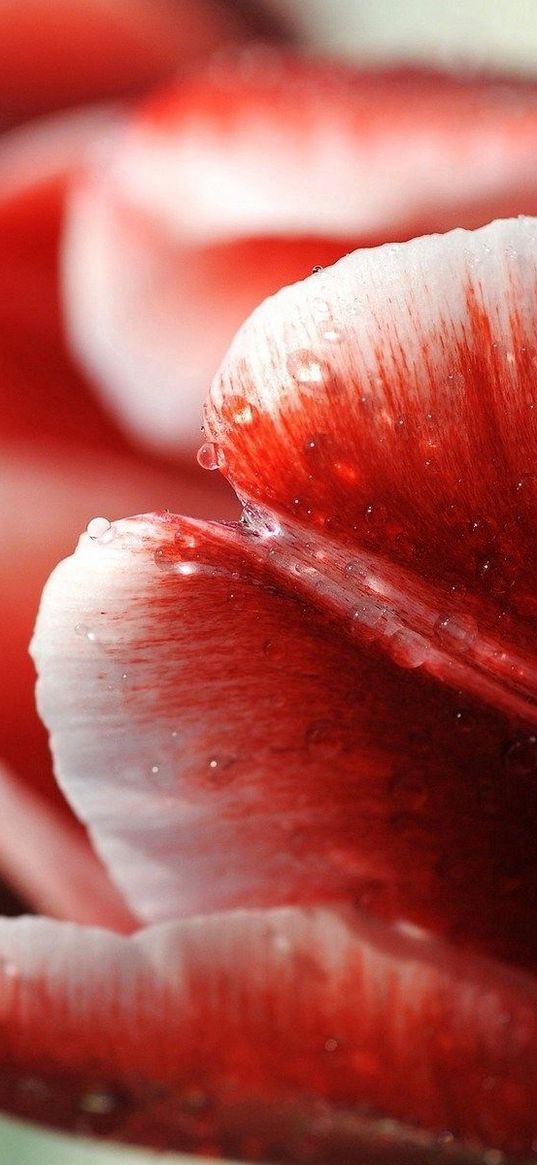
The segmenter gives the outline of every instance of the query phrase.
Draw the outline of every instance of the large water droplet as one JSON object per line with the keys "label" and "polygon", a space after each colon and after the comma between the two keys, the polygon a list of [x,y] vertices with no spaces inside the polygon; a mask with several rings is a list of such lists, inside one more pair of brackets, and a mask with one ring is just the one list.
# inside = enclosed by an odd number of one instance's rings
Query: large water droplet
{"label": "large water droplet", "polygon": [[91,519],[88,523],[86,531],[92,541],[101,541],[105,539],[107,535],[110,535],[112,530],[112,524],[109,519],[99,516]]}
{"label": "large water droplet", "polygon": [[222,450],[213,442],[206,442],[199,449],[197,455],[197,460],[200,466],[204,469],[211,471],[221,468],[224,463],[224,458]]}

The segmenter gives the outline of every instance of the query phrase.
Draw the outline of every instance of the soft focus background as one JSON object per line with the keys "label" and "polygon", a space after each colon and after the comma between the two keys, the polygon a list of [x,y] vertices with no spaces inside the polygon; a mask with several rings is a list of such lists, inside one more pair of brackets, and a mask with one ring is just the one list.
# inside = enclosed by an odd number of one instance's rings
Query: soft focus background
{"label": "soft focus background", "polygon": [[[0,390],[5,398],[1,416],[0,540],[4,548],[0,595],[4,617],[0,632],[1,678],[5,689],[3,717],[0,726],[0,755],[42,794],[50,795],[46,740],[33,711],[33,672],[25,653],[42,584],[57,559],[69,552],[80,529],[95,512],[112,516],[166,505],[198,515],[234,513],[231,498],[196,466],[189,440],[179,457],[160,455],[121,434],[115,421],[97,399],[91,382],[62,350],[60,311],[52,278],[57,247],[62,183],[77,151],[93,133],[99,116],[107,128],[111,112],[82,114],[65,132],[59,122],[51,162],[49,133],[24,129],[35,117],[78,105],[131,100],[227,43],[239,43],[248,36],[287,40],[350,60],[436,64],[537,75],[537,5],[535,0],[268,0],[206,2],[191,6],[183,0],[125,0],[0,0],[0,177]],[[5,1119],[0,1125],[0,1165],[140,1165],[157,1160],[152,1154],[109,1149],[44,1133]],[[3,910],[17,913],[21,904],[12,886],[3,890]],[[71,401],[76,401],[74,421],[58,388],[59,380],[70,385]],[[35,237],[29,229],[38,206],[40,227]],[[15,887],[24,903],[24,877]]]}

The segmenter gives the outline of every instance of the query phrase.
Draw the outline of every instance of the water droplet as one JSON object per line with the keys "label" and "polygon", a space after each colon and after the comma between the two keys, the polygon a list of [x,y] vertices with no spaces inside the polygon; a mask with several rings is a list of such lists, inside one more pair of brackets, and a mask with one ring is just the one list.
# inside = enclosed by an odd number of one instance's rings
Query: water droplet
{"label": "water droplet", "polygon": [[319,318],[327,318],[330,314],[330,308],[328,302],[321,298],[314,298],[311,305],[313,314]]}
{"label": "water droplet", "polygon": [[92,541],[101,541],[112,532],[112,524],[109,519],[102,517],[95,517],[89,521],[86,531]]}
{"label": "water droplet", "polygon": [[338,1049],[340,1045],[340,1041],[334,1037],[330,1037],[325,1041],[324,1046],[324,1050],[329,1053],[333,1053]]}
{"label": "water droplet", "polygon": [[354,611],[352,617],[354,627],[360,632],[374,636],[379,635],[387,628],[390,616],[389,608],[373,599],[366,597],[357,605]]}
{"label": "water droplet", "polygon": [[82,638],[86,638],[89,642],[93,643],[97,642],[97,634],[84,623],[77,623],[75,626],[75,632],[78,636]]}
{"label": "water droplet", "polygon": [[239,395],[235,395],[228,398],[227,405],[228,410],[232,417],[233,422],[239,425],[247,426],[251,424],[258,415],[258,410],[245,396]]}
{"label": "water droplet", "polygon": [[531,735],[525,738],[521,738],[510,743],[505,752],[504,757],[504,763],[508,772],[515,776],[520,776],[529,775],[537,771],[537,736]]}
{"label": "water droplet", "polygon": [[91,1089],[81,1095],[79,1102],[79,1107],[81,1111],[90,1115],[108,1115],[114,1112],[118,1105],[118,1099],[116,1095],[110,1091],[105,1089]]}
{"label": "water droplet", "polygon": [[321,265],[314,265],[312,268],[311,274],[314,275],[314,274],[318,274],[324,270],[324,267]]}
{"label": "water droplet", "polygon": [[153,765],[151,768],[151,773],[154,774],[158,774],[159,772],[159,766],[157,765]]}
{"label": "water droplet", "polygon": [[206,442],[199,449],[197,455],[198,464],[204,469],[211,471],[217,470],[223,466],[225,460],[222,450],[213,442]]}
{"label": "water droplet", "polygon": [[301,384],[321,384],[327,372],[327,367],[325,363],[316,356],[313,352],[306,350],[298,350],[291,355],[287,361],[287,369],[290,375]]}
{"label": "water droplet", "polygon": [[346,578],[365,578],[367,573],[364,567],[360,563],[351,560],[345,564],[343,572]]}
{"label": "water droplet", "polygon": [[430,653],[430,646],[424,638],[412,630],[404,628],[396,632],[391,638],[390,643],[392,658],[402,667],[408,669],[415,669],[420,667],[425,661]]}
{"label": "water droplet", "polygon": [[435,624],[435,634],[442,646],[459,650],[469,649],[477,641],[478,631],[477,624],[471,615],[457,615],[442,615]]}
{"label": "water droplet", "polygon": [[156,565],[163,571],[173,571],[176,564],[174,547],[170,545],[165,545],[157,548],[154,553],[154,560]]}

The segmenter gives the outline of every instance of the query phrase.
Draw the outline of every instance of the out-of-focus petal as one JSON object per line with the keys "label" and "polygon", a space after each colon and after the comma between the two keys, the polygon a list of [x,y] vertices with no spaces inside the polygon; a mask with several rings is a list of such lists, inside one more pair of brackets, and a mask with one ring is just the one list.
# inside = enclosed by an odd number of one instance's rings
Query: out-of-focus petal
{"label": "out-of-focus petal", "polygon": [[107,167],[101,161],[73,198],[65,250],[66,308],[72,345],[114,409],[138,438],[171,451],[192,443],[198,403],[237,326],[262,297],[358,246],[461,225],[473,227],[500,215],[537,212],[537,88],[533,83],[473,80],[423,72],[346,72],[317,61],[304,62],[265,49],[212,65],[146,105],[133,120]]}
{"label": "out-of-focus petal", "polygon": [[261,23],[262,16],[246,4],[228,4],[214,0],[189,0],[188,4],[173,0],[77,0],[76,5],[67,0],[3,0],[0,12],[0,39],[2,46],[2,70],[0,80],[0,121],[7,124],[44,112],[90,100],[131,95],[174,75],[179,67],[230,41],[244,39],[253,20],[253,32],[267,31],[271,25]]}
{"label": "out-of-focus petal", "polygon": [[[480,1145],[528,1154],[536,1133],[537,1003],[534,985],[522,975],[504,971],[485,961],[461,959],[442,946],[416,936],[387,934],[384,927],[359,921],[350,911],[284,910],[264,912],[240,912],[152,928],[126,940],[103,931],[33,919],[0,922],[0,1102],[3,1108],[59,1125],[168,1148],[194,1149],[215,1156],[282,1162],[311,1161],[318,1165],[356,1165],[365,1161],[438,1160],[439,1142],[426,1136],[427,1130],[467,1138],[476,1151]],[[405,1130],[374,1118],[386,1112],[414,1126]]]}
{"label": "out-of-focus petal", "polygon": [[23,440],[41,444],[50,439],[109,447],[124,444],[115,427],[93,395],[87,381],[74,366],[66,350],[58,288],[59,244],[66,190],[93,143],[107,139],[117,125],[117,117],[111,109],[94,109],[46,119],[5,136],[0,144],[0,250],[3,258],[0,268],[0,438]]}
{"label": "out-of-focus petal", "polygon": [[[57,568],[45,589],[33,647],[39,671],[38,705],[50,732],[58,778],[77,815],[88,825],[96,847],[133,908],[150,921],[217,909],[353,898],[364,911],[447,935],[456,942],[533,967],[535,960],[533,841],[537,811],[534,774],[518,770],[511,723],[456,693],[428,684],[410,650],[420,643],[401,633],[400,667],[351,638],[352,613],[383,627],[384,609],[362,595],[359,581],[345,573],[346,555],[333,558],[324,542],[319,553],[294,554],[285,541],[230,527],[196,523],[166,515],[120,521],[100,536],[83,535],[76,554]],[[350,610],[325,612],[331,591],[337,602],[347,601]]]}
{"label": "out-of-focus petal", "polygon": [[105,873],[83,834],[62,815],[31,792],[4,767],[0,764],[0,870],[3,877],[34,909],[59,918],[86,925],[100,925],[121,932],[129,932],[136,928],[136,922]]}

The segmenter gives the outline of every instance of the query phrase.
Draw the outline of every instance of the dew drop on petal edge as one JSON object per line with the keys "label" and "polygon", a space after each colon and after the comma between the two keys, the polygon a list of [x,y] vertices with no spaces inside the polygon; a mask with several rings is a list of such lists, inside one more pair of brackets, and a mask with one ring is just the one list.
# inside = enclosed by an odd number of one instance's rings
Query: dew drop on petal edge
{"label": "dew drop on petal edge", "polygon": [[224,463],[224,457],[221,449],[213,442],[205,442],[199,449],[197,455],[198,464],[204,469],[211,471],[219,469]]}
{"label": "dew drop on petal edge", "polygon": [[100,540],[105,535],[110,533],[112,524],[109,519],[101,516],[97,516],[90,520],[87,526],[86,531],[91,540],[96,541]]}

